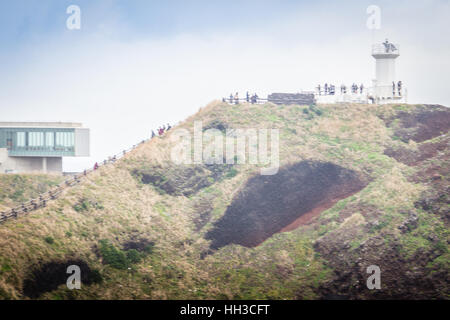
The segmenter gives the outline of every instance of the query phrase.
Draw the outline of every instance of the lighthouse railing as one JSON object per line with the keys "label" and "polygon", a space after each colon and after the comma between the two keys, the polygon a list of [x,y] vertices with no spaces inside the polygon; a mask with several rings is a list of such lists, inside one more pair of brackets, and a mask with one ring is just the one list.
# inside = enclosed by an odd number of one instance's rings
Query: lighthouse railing
{"label": "lighthouse railing", "polygon": [[373,98],[378,102],[382,101],[387,102],[389,101],[404,102],[406,103],[407,99],[407,88],[403,85],[401,86],[399,91],[398,85],[395,86],[395,89],[393,85],[378,85],[380,86],[369,87],[367,93],[369,99]]}
{"label": "lighthouse railing", "polygon": [[372,55],[377,54],[400,54],[400,48],[398,44],[389,43],[385,44],[386,43],[382,43],[380,44],[374,44],[372,47]]}

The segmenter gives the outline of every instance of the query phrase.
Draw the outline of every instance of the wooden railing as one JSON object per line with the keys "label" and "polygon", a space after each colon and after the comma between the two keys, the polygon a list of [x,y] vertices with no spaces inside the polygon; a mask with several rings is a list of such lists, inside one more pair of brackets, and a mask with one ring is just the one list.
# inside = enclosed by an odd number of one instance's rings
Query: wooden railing
{"label": "wooden railing", "polygon": [[259,104],[263,104],[269,101],[268,100],[267,98],[257,98],[253,103],[250,97],[247,101],[247,98],[242,98],[234,99],[236,98],[230,99],[229,97],[227,98],[222,98],[222,102],[225,102],[229,104],[237,104],[244,103]]}
{"label": "wooden railing", "polygon": [[84,170],[83,172],[75,175],[69,178],[62,182],[54,188],[42,194],[40,194],[38,198],[31,200],[11,209],[0,213],[0,224],[11,219],[20,217],[40,208],[46,207],[48,202],[57,199],[66,188],[74,186],[80,183],[82,179],[92,172],[98,170],[102,166],[106,166],[107,164],[114,163],[121,158],[131,151],[137,148],[139,145],[144,143],[150,139],[141,141],[138,145],[134,145],[130,148],[119,153],[99,163],[97,169],[92,168]]}

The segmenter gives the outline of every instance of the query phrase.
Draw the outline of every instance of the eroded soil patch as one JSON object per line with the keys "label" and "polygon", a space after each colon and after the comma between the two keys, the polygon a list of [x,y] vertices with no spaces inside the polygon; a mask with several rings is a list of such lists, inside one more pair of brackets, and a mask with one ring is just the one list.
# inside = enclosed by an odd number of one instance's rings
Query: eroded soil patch
{"label": "eroded soil patch", "polygon": [[388,127],[393,128],[395,136],[396,136],[405,142],[412,140],[416,142],[422,142],[444,134],[448,132],[450,128],[450,110],[445,107],[437,105],[425,105],[416,107],[414,110],[408,111],[399,111],[395,116],[387,118],[382,118]]}
{"label": "eroded soil patch", "polygon": [[205,164],[203,165],[184,165],[165,167],[152,166],[152,167],[141,169],[133,169],[132,174],[145,184],[151,184],[160,191],[175,196],[183,195],[185,196],[189,196],[204,188],[208,187],[228,173],[232,170],[233,165],[223,164]]}
{"label": "eroded soil patch", "polygon": [[211,129],[216,129],[222,132],[222,133],[226,133],[226,131],[229,127],[228,128],[228,124],[218,120],[213,120],[213,121],[206,125],[203,129],[203,131],[205,131]]}
{"label": "eroded soil patch", "polygon": [[442,152],[449,148],[450,139],[442,139],[442,140],[438,142],[426,142],[422,143],[418,146],[418,150],[412,150],[402,147],[397,148],[395,149],[391,147],[387,148],[384,152],[384,154],[393,158],[400,162],[410,166],[415,166],[419,164],[423,161],[427,159],[432,158]]}
{"label": "eroded soil patch", "polygon": [[274,234],[287,228],[303,215],[321,206],[327,206],[364,188],[368,184],[356,172],[330,163],[307,161],[304,161],[281,168],[277,174],[272,176],[253,176],[235,198],[221,219],[214,224],[214,228],[206,234],[206,239],[212,240],[211,249],[217,249],[232,243],[250,247],[256,246]]}
{"label": "eroded soil patch", "polygon": [[92,270],[86,262],[78,259],[79,260],[57,261],[53,261],[42,265],[34,269],[29,276],[29,277],[24,280],[23,287],[23,294],[28,297],[33,299],[37,298],[44,293],[56,290],[60,285],[65,284],[70,274],[67,274],[67,268],[72,265],[76,265],[80,267],[81,273],[81,283],[84,285],[88,285],[101,282],[101,274],[96,270]]}
{"label": "eroded soil patch", "polygon": [[418,167],[414,175],[409,178],[412,182],[425,184],[430,187],[421,195],[421,199],[415,203],[416,208],[421,209],[441,217],[447,227],[450,226],[450,148],[447,148],[433,157],[422,162]]}
{"label": "eroded soil patch", "polygon": [[130,250],[135,250],[139,252],[150,252],[152,251],[154,246],[155,246],[155,242],[149,240],[144,238],[140,238],[142,239],[133,239],[128,241],[123,244],[123,250],[127,251]]}
{"label": "eroded soil patch", "polygon": [[214,208],[213,204],[214,198],[214,194],[206,194],[196,201],[193,206],[196,213],[192,220],[194,224],[196,232],[200,231],[211,219],[212,212]]}

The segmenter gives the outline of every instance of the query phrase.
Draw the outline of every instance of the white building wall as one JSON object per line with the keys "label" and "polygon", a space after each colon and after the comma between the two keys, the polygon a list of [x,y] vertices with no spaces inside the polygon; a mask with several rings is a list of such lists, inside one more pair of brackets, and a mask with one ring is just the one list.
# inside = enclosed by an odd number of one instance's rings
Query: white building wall
{"label": "white building wall", "polygon": [[8,150],[5,148],[0,148],[0,173],[5,173],[5,171],[12,165],[10,164],[9,163],[8,154]]}
{"label": "white building wall", "polygon": [[387,58],[385,59],[376,59],[376,73],[377,85],[382,86],[387,86],[392,85],[392,82],[396,82],[395,71],[395,58]]}
{"label": "white building wall", "polygon": [[9,157],[7,148],[0,148],[0,173],[51,173],[62,174],[62,157],[51,157],[45,158],[47,162],[46,167],[46,172],[44,171],[45,167],[43,157]]}
{"label": "white building wall", "polygon": [[375,93],[376,97],[394,97],[393,90],[393,83],[397,84],[396,78],[395,67],[395,57],[390,57],[388,58],[376,58],[376,89]]}
{"label": "white building wall", "polygon": [[75,131],[75,156],[77,157],[81,156],[84,157],[88,157],[90,154],[90,132],[88,128],[76,128]]}

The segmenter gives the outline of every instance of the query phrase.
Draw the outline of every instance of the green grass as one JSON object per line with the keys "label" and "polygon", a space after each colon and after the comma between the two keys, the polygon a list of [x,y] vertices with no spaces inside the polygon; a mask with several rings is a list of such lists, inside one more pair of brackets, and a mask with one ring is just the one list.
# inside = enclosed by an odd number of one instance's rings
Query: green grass
{"label": "green grass", "polygon": [[103,263],[109,265],[114,268],[124,270],[128,268],[130,264],[130,262],[127,258],[125,253],[118,249],[107,240],[101,240],[99,244],[99,248],[103,261]]}
{"label": "green grass", "polygon": [[50,236],[46,237],[44,239],[46,243],[50,244],[54,244],[55,242],[54,238]]}
{"label": "green grass", "polygon": [[153,253],[153,244],[149,244],[141,251],[134,249],[125,250],[121,250],[115,247],[110,241],[104,239],[99,241],[99,251],[102,258],[104,264],[109,265],[113,268],[121,270],[125,270],[132,267],[136,264],[140,263],[145,257]]}

